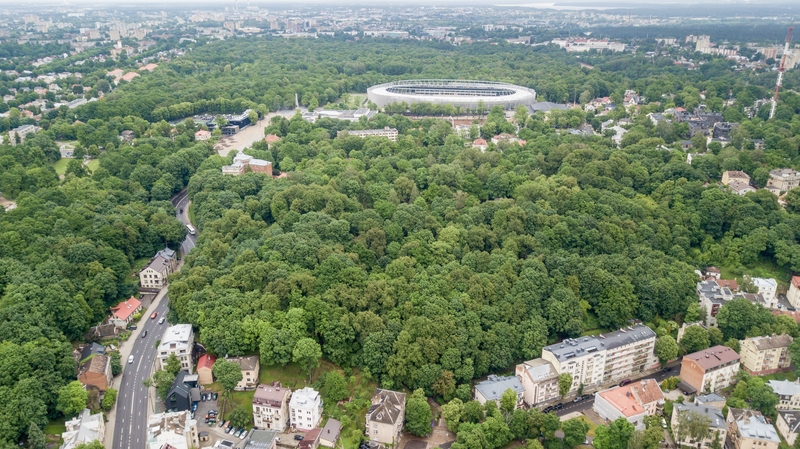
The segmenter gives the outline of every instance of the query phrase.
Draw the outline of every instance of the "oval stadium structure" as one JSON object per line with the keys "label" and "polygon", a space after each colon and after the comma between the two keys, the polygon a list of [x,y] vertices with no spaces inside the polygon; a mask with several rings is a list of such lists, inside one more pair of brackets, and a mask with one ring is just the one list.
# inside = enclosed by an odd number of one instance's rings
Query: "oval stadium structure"
{"label": "oval stadium structure", "polygon": [[474,110],[478,108],[478,103],[482,101],[487,111],[497,104],[506,109],[512,109],[518,105],[530,105],[536,103],[536,92],[532,89],[507,83],[486,81],[454,80],[402,80],[370,87],[367,91],[368,99],[380,107],[395,103],[427,103],[441,105],[450,105]]}

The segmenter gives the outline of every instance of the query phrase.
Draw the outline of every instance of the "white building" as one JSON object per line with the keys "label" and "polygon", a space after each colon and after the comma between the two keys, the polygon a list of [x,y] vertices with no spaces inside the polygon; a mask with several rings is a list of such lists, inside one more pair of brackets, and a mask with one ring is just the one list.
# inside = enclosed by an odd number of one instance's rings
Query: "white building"
{"label": "white building", "polygon": [[177,324],[166,329],[158,347],[158,358],[162,369],[164,369],[171,354],[175,354],[181,362],[181,369],[191,373],[193,368],[192,363],[192,352],[194,341],[193,330],[191,324]]}
{"label": "white building", "polygon": [[319,392],[309,387],[293,392],[289,405],[290,422],[293,427],[299,430],[310,430],[314,428],[319,424],[322,414],[323,402]]}
{"label": "white building", "polygon": [[187,449],[200,447],[197,425],[197,421],[191,418],[190,412],[186,411],[181,411],[177,412],[168,412],[150,415],[148,419],[147,438],[147,449],[162,449],[166,447],[177,449]]}
{"label": "white building", "polygon": [[788,301],[796,308],[800,307],[800,276],[793,276],[791,279],[789,289],[786,296]]}
{"label": "white building", "polygon": [[800,382],[796,381],[793,382],[786,380],[781,381],[775,380],[768,381],[768,385],[779,398],[779,403],[775,406],[779,410],[787,410],[800,409]]}
{"label": "white building", "polygon": [[383,129],[357,130],[343,130],[338,132],[336,137],[348,136],[346,135],[354,136],[362,138],[371,137],[384,137],[392,141],[396,141],[398,136],[398,130],[395,128],[386,127]]}
{"label": "white building", "polygon": [[102,413],[91,415],[90,409],[84,409],[77,417],[65,422],[66,432],[62,433],[62,438],[64,442],[59,449],[72,449],[80,445],[94,441],[98,441],[102,442],[104,438],[105,426],[104,418]]}
{"label": "white building", "polygon": [[551,363],[541,358],[536,359],[524,362],[516,366],[516,376],[519,378],[524,390],[523,397],[524,402],[529,406],[533,406],[559,398],[558,377],[558,373]]}
{"label": "white building", "polygon": [[517,398],[515,405],[515,409],[523,403],[523,396],[524,390],[519,378],[512,376],[502,377],[495,375],[489,375],[487,379],[476,384],[474,388],[474,396],[477,401],[483,405],[488,401],[493,401],[500,405],[499,401],[503,395],[508,390],[512,390],[515,394]]}
{"label": "white building", "polygon": [[758,288],[758,293],[762,295],[768,308],[776,308],[778,303],[776,295],[778,285],[776,280],[771,278],[767,279],[765,278],[756,278],[751,279],[756,288]]}

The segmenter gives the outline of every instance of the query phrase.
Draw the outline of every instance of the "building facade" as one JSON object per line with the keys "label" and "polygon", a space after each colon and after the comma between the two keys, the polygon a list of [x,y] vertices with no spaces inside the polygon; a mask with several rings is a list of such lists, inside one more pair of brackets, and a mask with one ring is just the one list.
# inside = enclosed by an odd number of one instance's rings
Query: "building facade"
{"label": "building facade", "polygon": [[680,379],[697,390],[698,393],[715,392],[732,385],[739,370],[740,357],[733,349],[720,345],[713,347],[684,356],[681,363]]}
{"label": "building facade", "polygon": [[779,403],[775,406],[779,410],[785,410],[800,409],[800,382],[796,380],[794,382],[786,380],[781,381],[775,380],[769,380],[768,384],[775,394],[777,394],[779,398]]}
{"label": "building facade", "polygon": [[800,173],[792,169],[784,168],[786,169],[775,169],[770,171],[770,177],[767,181],[767,188],[773,188],[783,192],[788,191],[796,187],[800,184]]}
{"label": "building facade", "polygon": [[92,415],[89,409],[84,409],[76,418],[66,421],[65,424],[66,431],[61,435],[63,442],[59,449],[72,449],[83,444],[95,441],[103,442],[105,431],[105,421],[102,413]]}
{"label": "building facade", "polygon": [[752,375],[756,375],[760,376],[789,370],[791,363],[791,355],[788,348],[793,341],[792,337],[788,335],[773,335],[748,338],[740,342],[740,356],[743,367]]}
{"label": "building facade", "polygon": [[236,391],[252,390],[257,387],[259,379],[259,356],[245,356],[243,357],[227,357],[226,360],[237,364],[240,368],[242,372],[242,379],[235,388]]}
{"label": "building facade", "polygon": [[524,390],[523,397],[524,403],[530,407],[556,399],[560,397],[558,385],[558,373],[551,363],[543,359],[540,358],[524,362],[516,366],[515,373],[521,383]]}
{"label": "building facade", "polygon": [[293,392],[289,405],[290,420],[291,426],[298,430],[309,431],[318,425],[322,416],[323,402],[319,392],[309,387]]}
{"label": "building facade", "polygon": [[518,377],[512,376],[503,377],[495,375],[489,375],[487,379],[476,384],[474,388],[474,398],[482,405],[489,401],[493,401],[500,405],[500,399],[507,390],[512,390],[515,394],[517,398],[515,405],[516,408],[523,404],[523,399],[524,389]]}
{"label": "building facade", "polygon": [[383,137],[388,139],[391,141],[396,141],[398,136],[398,130],[395,128],[386,127],[382,129],[362,130],[345,130],[337,132],[337,137],[348,135],[362,138],[373,137]]}
{"label": "building facade", "polygon": [[723,172],[721,181],[723,185],[728,185],[734,181],[738,181],[746,184],[750,184],[750,176],[745,173],[746,172],[736,170],[738,171],[727,171]]}
{"label": "building facade", "polygon": [[280,382],[273,382],[273,385],[258,385],[255,391],[254,397],[252,402],[255,427],[263,429],[275,430],[282,433],[286,428],[289,418],[289,414],[288,410],[291,393],[291,389],[281,386]]}
{"label": "building facade", "polygon": [[[690,403],[678,404],[674,404],[671,420],[671,427],[673,430],[673,435],[682,435],[681,442],[683,446],[699,448],[709,448],[711,445],[716,435],[718,435],[720,443],[724,444],[727,434],[727,427],[725,418],[720,409],[696,403]],[[681,419],[680,414],[693,412],[705,416],[709,421],[709,435],[700,441],[696,441],[686,433],[679,430]]]}
{"label": "building facade", "polygon": [[141,287],[148,288],[160,289],[167,285],[167,276],[175,271],[177,264],[177,256],[176,251],[166,248],[159,251],[139,273]]}
{"label": "building facade", "polygon": [[793,276],[791,279],[789,288],[786,295],[788,301],[796,308],[800,308],[800,276]]}
{"label": "building facade", "polygon": [[776,429],[784,438],[789,446],[793,446],[797,440],[798,432],[800,432],[800,410],[778,410],[778,416],[776,420]]}
{"label": "building facade", "polygon": [[776,295],[778,285],[776,280],[772,278],[760,278],[756,277],[751,279],[754,285],[758,289],[757,293],[762,295],[766,307],[771,308],[776,308],[778,300]]}
{"label": "building facade", "polygon": [[366,414],[366,432],[371,442],[384,444],[393,445],[399,442],[404,423],[406,394],[389,390],[377,389],[371,400],[372,404]]}
{"label": "building facade", "polygon": [[179,411],[177,412],[167,412],[150,415],[148,419],[148,428],[147,449],[162,449],[166,447],[177,449],[187,449],[200,447],[197,425],[197,421],[192,419],[189,411]]}
{"label": "building facade", "polygon": [[192,352],[194,344],[194,336],[191,324],[177,324],[166,329],[159,344],[157,355],[162,369],[164,369],[171,354],[175,354],[181,363],[181,369],[191,373],[193,368]]}
{"label": "building facade", "polygon": [[727,423],[729,430],[729,436],[731,441],[736,449],[777,449],[780,443],[780,439],[776,430],[772,425],[768,423],[763,415],[758,411],[742,409],[728,408]]}

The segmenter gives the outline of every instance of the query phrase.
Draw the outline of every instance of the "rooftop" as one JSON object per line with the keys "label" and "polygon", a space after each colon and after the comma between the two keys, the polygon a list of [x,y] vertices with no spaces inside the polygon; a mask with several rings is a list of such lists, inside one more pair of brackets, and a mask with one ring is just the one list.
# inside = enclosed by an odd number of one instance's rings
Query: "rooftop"
{"label": "rooftop", "polygon": [[755,277],[751,279],[755,286],[760,289],[777,289],[777,281],[771,278],[767,279],[768,278],[761,278]]}
{"label": "rooftop", "polygon": [[675,409],[678,413],[689,412],[695,412],[707,417],[710,421],[710,426],[715,429],[726,430],[727,428],[722,411],[713,407],[705,405],[700,405],[689,403],[678,404],[674,404]]}
{"label": "rooftop", "polygon": [[227,361],[235,363],[240,366],[241,370],[246,371],[253,371],[259,367],[259,356],[243,356],[241,357],[226,357]]}
{"label": "rooftop", "polygon": [[149,262],[147,266],[144,267],[142,271],[143,271],[149,268],[157,272],[162,273],[166,268],[170,266],[170,261],[166,258],[162,256],[157,255]]}
{"label": "rooftop", "polygon": [[307,409],[313,407],[320,402],[320,397],[319,392],[310,387],[305,387],[305,388],[295,391],[292,396],[290,402],[290,407],[297,408],[303,408]]}
{"label": "rooftop", "polygon": [[783,381],[775,380],[769,380],[768,385],[772,388],[773,392],[781,396],[791,396],[800,395],[800,385],[797,381],[781,380]]}
{"label": "rooftop", "polygon": [[199,358],[197,366],[197,370],[198,370],[202,368],[207,368],[211,369],[216,361],[216,357],[212,355],[208,354],[205,354]]}
{"label": "rooftop", "polygon": [[615,387],[598,393],[599,395],[627,417],[638,415],[644,413],[646,405],[663,399],[664,397],[662,392],[656,381],[652,379],[647,379],[640,382],[636,382],[623,386]]}
{"label": "rooftop", "polygon": [[506,390],[510,389],[518,394],[524,391],[519,379],[515,376],[502,377],[495,375],[489,375],[487,379],[475,385],[475,389],[488,401],[499,400]]}
{"label": "rooftop", "polygon": [[742,437],[773,442],[780,443],[780,439],[775,429],[771,424],[767,423],[765,417],[758,411],[742,409],[729,408],[728,413],[729,420],[735,421],[738,428],[738,432]]}
{"label": "rooftop", "polygon": [[786,334],[778,335],[767,336],[753,337],[746,339],[746,341],[752,341],[758,350],[765,350],[788,347],[793,341],[792,337]]}
{"label": "rooftop", "polygon": [[163,347],[172,343],[180,343],[187,344],[192,336],[192,326],[189,324],[178,324],[169,327],[164,331],[159,348]]}
{"label": "rooftop", "polygon": [[656,337],[655,332],[648,327],[640,324],[636,324],[610,333],[587,337],[582,337],[575,339],[566,339],[560,343],[544,347],[542,351],[547,351],[555,355],[560,362],[568,360],[572,358],[603,350],[613,349],[618,347]]}
{"label": "rooftop", "polygon": [[786,423],[791,433],[800,433],[800,411],[796,410],[778,410],[778,414]]}
{"label": "rooftop", "polygon": [[257,385],[253,399],[253,404],[263,405],[267,405],[275,407],[280,407],[287,396],[292,391],[287,387],[282,387],[280,382],[274,382],[273,385]]}
{"label": "rooftop", "polygon": [[377,389],[372,398],[372,404],[366,414],[366,422],[374,421],[389,424],[394,424],[399,419],[403,419],[405,406],[405,393],[397,392],[389,390]]}
{"label": "rooftop", "polygon": [[736,362],[740,359],[739,355],[732,349],[721,345],[718,345],[713,347],[684,356],[684,360],[688,359],[693,360],[701,366],[705,371]]}
{"label": "rooftop", "polygon": [[118,305],[111,308],[113,316],[121,320],[126,320],[141,306],[141,302],[137,299],[132,297],[127,300],[118,304]]}
{"label": "rooftop", "polygon": [[550,362],[540,358],[521,363],[525,369],[533,380],[537,382],[558,378],[558,373]]}
{"label": "rooftop", "polygon": [[254,430],[248,439],[245,449],[268,449],[272,448],[273,442],[277,435],[277,431],[271,430]]}

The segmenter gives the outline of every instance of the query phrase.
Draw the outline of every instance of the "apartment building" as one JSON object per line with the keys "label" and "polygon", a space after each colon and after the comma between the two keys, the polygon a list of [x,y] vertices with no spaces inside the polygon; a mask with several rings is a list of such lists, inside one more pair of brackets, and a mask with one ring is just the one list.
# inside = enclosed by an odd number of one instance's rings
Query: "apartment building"
{"label": "apartment building", "polygon": [[164,369],[171,354],[175,354],[181,362],[181,369],[191,373],[193,368],[192,353],[194,342],[194,336],[191,324],[178,324],[169,327],[165,330],[157,350],[157,356],[160,362],[160,367]]}
{"label": "apartment building", "polygon": [[381,389],[377,389],[371,400],[371,405],[366,414],[366,430],[368,437],[371,442],[389,445],[393,445],[399,442],[400,436],[404,423],[406,397],[405,393]]}
{"label": "apartment building", "polygon": [[480,404],[484,405],[489,401],[493,401],[500,405],[499,400],[507,390],[511,390],[515,393],[517,400],[515,404],[515,408],[523,404],[523,396],[524,390],[520,380],[514,376],[507,376],[503,377],[495,375],[489,375],[487,379],[476,384],[474,388],[474,397]]}
{"label": "apartment building", "polygon": [[748,338],[740,342],[740,356],[743,367],[752,375],[765,375],[777,372],[790,370],[791,358],[788,348],[793,341],[792,337],[788,335],[773,335]]}
{"label": "apartment building", "polygon": [[780,439],[776,430],[759,411],[733,408],[728,408],[727,423],[729,430],[728,434],[735,449],[778,449],[780,443]]}
{"label": "apartment building", "polygon": [[655,379],[644,379],[627,385],[615,387],[596,394],[593,409],[599,416],[610,422],[622,417],[632,424],[638,430],[645,430],[645,425],[644,421],[646,416],[654,416],[658,410],[658,402],[664,400],[663,393]]}
{"label": "apartment building", "polygon": [[187,449],[200,447],[199,437],[196,420],[192,419],[189,411],[179,411],[177,412],[167,412],[150,415],[148,419],[147,438],[147,449],[161,449],[165,448],[182,449]]}
{"label": "apartment building", "polygon": [[609,333],[575,339],[569,339],[543,348],[541,358],[551,363],[558,373],[571,373],[573,380],[572,391],[577,391],[581,386],[594,387],[617,380],[623,379],[657,366],[659,362],[653,351],[656,339],[655,331],[646,326],[637,324]]}
{"label": "apartment building", "polygon": [[280,382],[274,382],[270,385],[258,385],[255,391],[254,397],[252,402],[255,428],[264,429],[275,430],[279,432],[284,432],[289,421],[288,405],[291,394],[291,390],[287,387],[283,387]]}
{"label": "apartment building", "polygon": [[226,360],[230,362],[235,363],[239,366],[242,372],[242,379],[235,388],[236,391],[254,390],[258,384],[260,367],[258,356],[244,356],[242,357],[226,357]]}
{"label": "apartment building", "polygon": [[347,135],[354,136],[362,138],[373,137],[383,137],[387,138],[391,141],[396,141],[398,136],[398,130],[395,128],[386,127],[382,129],[366,130],[345,130],[337,132],[337,137],[345,136]]}
{"label": "apartment building", "polygon": [[770,177],[767,181],[767,188],[772,188],[781,192],[785,192],[797,187],[800,183],[800,172],[787,168],[782,169],[775,169],[770,171]]}
{"label": "apartment building", "polygon": [[[683,446],[689,447],[708,448],[710,447],[716,435],[719,435],[719,441],[724,444],[728,430],[725,418],[721,410],[695,401],[695,403],[674,404],[673,411],[671,418],[671,426],[674,435],[683,434],[681,442]],[[705,417],[709,420],[709,432],[708,436],[699,441],[695,441],[687,432],[679,432],[680,422],[679,415],[685,413],[691,413],[693,412],[699,414]]]}
{"label": "apartment building", "polygon": [[758,289],[757,293],[762,295],[766,307],[771,308],[776,308],[778,302],[776,294],[778,285],[776,280],[772,278],[760,278],[756,277],[751,279],[754,285]]}
{"label": "apartment building", "polygon": [[258,159],[244,153],[240,150],[234,158],[232,165],[222,166],[222,174],[232,175],[236,176],[245,174],[247,171],[248,166],[252,173],[263,173],[272,176],[272,163],[269,161]]}
{"label": "apartment building", "polygon": [[784,438],[789,446],[794,446],[797,439],[798,433],[800,433],[800,411],[796,410],[778,410],[778,416],[776,420],[776,426],[777,430]]}
{"label": "apartment building", "polygon": [[711,279],[698,282],[696,289],[698,296],[701,309],[706,310],[706,326],[711,327],[717,327],[716,316],[721,306],[726,302],[733,299],[734,295],[730,288],[726,287],[721,287],[716,279]]}
{"label": "apartment building", "polygon": [[715,392],[732,385],[739,370],[740,357],[733,349],[720,345],[713,347],[684,356],[681,363],[680,379],[698,392]]}
{"label": "apartment building", "polygon": [[786,295],[788,301],[796,308],[800,308],[800,276],[793,276],[791,279],[789,289]]}
{"label": "apartment building", "polygon": [[746,184],[750,184],[750,176],[745,173],[746,172],[735,170],[737,171],[727,171],[723,172],[721,181],[723,185],[729,185],[731,182],[736,181]]}
{"label": "apartment building", "polygon": [[558,379],[558,373],[552,363],[540,358],[524,362],[516,366],[515,373],[521,383],[524,390],[523,395],[523,402],[530,407],[559,398]]}
{"label": "apartment building", "polygon": [[775,380],[769,380],[768,384],[775,394],[777,394],[779,398],[779,403],[775,406],[779,410],[783,410],[800,409],[800,381],[791,381],[785,380],[781,381]]}
{"label": "apartment building", "polygon": [[306,387],[294,392],[289,403],[290,422],[292,426],[298,430],[307,431],[313,429],[319,424],[322,414],[323,402],[319,392],[310,387]]}
{"label": "apartment building", "polygon": [[90,409],[83,409],[78,416],[65,422],[65,431],[61,435],[63,442],[59,449],[73,449],[78,446],[90,443],[94,441],[103,441],[105,434],[105,422],[102,412],[92,415]]}
{"label": "apartment building", "polygon": [[157,253],[139,273],[141,287],[146,288],[151,288],[160,289],[167,285],[167,276],[175,271],[177,264],[177,255],[175,251],[168,248],[164,248]]}

